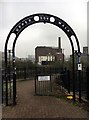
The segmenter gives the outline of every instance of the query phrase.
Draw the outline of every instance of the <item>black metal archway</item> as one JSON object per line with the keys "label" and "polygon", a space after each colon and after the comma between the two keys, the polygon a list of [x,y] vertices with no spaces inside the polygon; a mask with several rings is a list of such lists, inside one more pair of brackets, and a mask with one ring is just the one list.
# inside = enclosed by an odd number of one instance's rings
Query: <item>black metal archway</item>
{"label": "black metal archway", "polygon": [[22,31],[29,26],[33,24],[41,22],[44,23],[49,23],[54,25],[58,27],[64,31],[68,38],[69,38],[72,50],[72,56],[73,60],[72,58],[73,66],[72,68],[73,72],[73,99],[75,102],[75,83],[74,68],[75,70],[74,65],[74,47],[73,42],[71,37],[74,36],[77,44],[78,50],[78,63],[80,63],[80,48],[78,39],[75,33],[71,27],[64,21],[58,17],[57,17],[53,15],[41,13],[39,14],[34,14],[26,17],[22,19],[18,22],[15,25],[10,31],[7,37],[5,45],[5,72],[6,88],[6,105],[8,105],[8,80],[7,73],[8,75],[7,64],[7,52],[8,42],[11,35],[13,32],[16,36],[15,39],[13,41],[12,51],[13,61],[13,104],[16,104],[16,80],[15,65],[15,47],[17,39]]}

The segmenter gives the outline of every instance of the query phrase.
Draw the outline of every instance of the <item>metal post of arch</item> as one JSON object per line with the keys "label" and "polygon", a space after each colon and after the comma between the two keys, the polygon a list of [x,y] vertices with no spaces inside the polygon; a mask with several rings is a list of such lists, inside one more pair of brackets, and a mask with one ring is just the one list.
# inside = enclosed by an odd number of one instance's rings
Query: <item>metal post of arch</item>
{"label": "metal post of arch", "polygon": [[22,19],[14,25],[14,26],[9,33],[6,40],[5,47],[5,70],[6,86],[6,105],[8,105],[8,86],[7,71],[7,48],[9,39],[11,34],[14,33],[16,36],[14,40],[13,41],[12,52],[13,50],[13,104],[16,104],[16,81],[15,66],[15,47],[17,39],[22,31],[29,26],[33,24],[42,22],[43,23],[49,23],[54,25],[58,27],[64,31],[68,38],[69,38],[72,50],[72,56],[73,60],[72,61],[73,65],[72,69],[73,75],[73,99],[75,102],[75,83],[74,68],[75,70],[74,65],[74,49],[73,42],[71,38],[71,36],[74,36],[77,44],[78,50],[78,59],[80,59],[80,49],[79,42],[75,33],[73,30],[66,22],[59,18],[53,15],[41,13],[39,14],[34,14],[26,17]]}

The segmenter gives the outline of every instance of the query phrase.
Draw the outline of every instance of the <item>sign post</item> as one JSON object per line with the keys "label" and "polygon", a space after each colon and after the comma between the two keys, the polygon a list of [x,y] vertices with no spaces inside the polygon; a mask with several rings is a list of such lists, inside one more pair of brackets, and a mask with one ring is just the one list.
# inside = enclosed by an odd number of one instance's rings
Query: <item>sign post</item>
{"label": "sign post", "polygon": [[82,64],[78,64],[78,70],[81,71],[82,69]]}
{"label": "sign post", "polygon": [[79,102],[81,102],[81,77],[82,65],[80,62],[80,57],[81,53],[78,53],[78,69],[79,77],[78,75],[79,79]]}
{"label": "sign post", "polygon": [[50,81],[50,76],[38,76],[38,81]]}

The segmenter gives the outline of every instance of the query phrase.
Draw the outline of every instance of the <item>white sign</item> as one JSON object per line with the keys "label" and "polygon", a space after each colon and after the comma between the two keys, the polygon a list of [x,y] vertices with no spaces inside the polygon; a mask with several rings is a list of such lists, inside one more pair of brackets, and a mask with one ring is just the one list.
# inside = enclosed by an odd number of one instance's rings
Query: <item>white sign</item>
{"label": "white sign", "polygon": [[50,76],[38,76],[38,81],[49,81],[50,80]]}
{"label": "white sign", "polygon": [[78,70],[82,70],[82,64],[78,64]]}

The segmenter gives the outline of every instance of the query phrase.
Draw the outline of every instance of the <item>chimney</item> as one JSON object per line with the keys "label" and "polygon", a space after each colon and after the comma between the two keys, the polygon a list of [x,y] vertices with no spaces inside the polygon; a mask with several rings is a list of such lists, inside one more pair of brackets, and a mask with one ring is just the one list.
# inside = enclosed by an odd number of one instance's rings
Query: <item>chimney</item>
{"label": "chimney", "polygon": [[61,37],[58,37],[58,48],[61,49]]}

